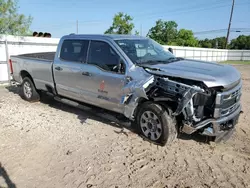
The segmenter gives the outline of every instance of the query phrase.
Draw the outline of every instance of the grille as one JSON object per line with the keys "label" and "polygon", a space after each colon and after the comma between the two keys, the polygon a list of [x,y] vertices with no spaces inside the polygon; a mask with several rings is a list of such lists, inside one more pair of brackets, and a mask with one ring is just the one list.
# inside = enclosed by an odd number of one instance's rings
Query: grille
{"label": "grille", "polygon": [[241,88],[238,89],[230,94],[228,95],[223,95],[223,100],[225,101],[230,100],[236,97],[241,94]]}
{"label": "grille", "polygon": [[236,110],[240,105],[241,92],[242,86],[242,82],[240,82],[236,87],[230,90],[225,92],[217,93],[216,100],[215,108],[214,113],[214,117],[216,118],[223,117],[230,114]]}
{"label": "grille", "polygon": [[238,102],[236,103],[235,103],[231,106],[230,107],[225,109],[226,108],[222,108],[221,112],[221,116],[225,116],[232,113],[233,112],[239,107],[240,103]]}

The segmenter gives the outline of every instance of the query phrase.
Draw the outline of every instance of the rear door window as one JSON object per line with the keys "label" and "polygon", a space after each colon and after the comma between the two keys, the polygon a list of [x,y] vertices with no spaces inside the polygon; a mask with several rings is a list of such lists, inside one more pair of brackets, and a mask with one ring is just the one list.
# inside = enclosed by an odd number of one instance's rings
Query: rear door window
{"label": "rear door window", "polygon": [[88,40],[64,40],[64,41],[61,48],[60,57],[63,60],[73,62],[86,62],[87,51],[89,42]]}

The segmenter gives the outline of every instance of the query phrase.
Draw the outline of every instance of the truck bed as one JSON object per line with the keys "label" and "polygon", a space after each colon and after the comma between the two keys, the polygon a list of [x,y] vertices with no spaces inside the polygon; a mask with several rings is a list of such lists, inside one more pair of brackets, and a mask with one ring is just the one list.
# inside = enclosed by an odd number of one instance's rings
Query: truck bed
{"label": "truck bed", "polygon": [[54,87],[53,72],[52,68],[55,55],[55,52],[39,52],[41,53],[36,53],[22,54],[14,56],[10,56],[11,62],[12,60],[13,73],[12,75],[14,80],[20,83],[22,82],[21,75],[22,71],[24,74],[25,72],[29,74],[32,78],[35,84],[37,89],[46,90],[46,85],[48,85],[53,88]]}
{"label": "truck bed", "polygon": [[39,52],[41,53],[36,53],[22,54],[15,56],[17,57],[32,58],[37,59],[41,59],[51,61],[53,61],[55,56],[56,52]]}

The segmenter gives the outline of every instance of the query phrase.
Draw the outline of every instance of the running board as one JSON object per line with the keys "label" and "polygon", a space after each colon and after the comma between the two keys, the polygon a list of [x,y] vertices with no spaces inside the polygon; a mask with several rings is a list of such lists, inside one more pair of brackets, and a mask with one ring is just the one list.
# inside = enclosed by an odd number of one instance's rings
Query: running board
{"label": "running board", "polygon": [[55,99],[55,100],[59,102],[61,102],[68,105],[79,108],[83,110],[91,110],[91,108],[83,105],[75,101],[70,100],[65,98],[61,98],[57,96],[53,98]]}
{"label": "running board", "polygon": [[59,96],[55,96],[54,99],[59,102],[61,102],[68,105],[81,109],[87,111],[92,111],[92,114],[94,111],[94,114],[107,120],[118,123],[126,127],[130,127],[131,126],[131,122],[128,120],[121,120],[124,118],[121,118],[116,115],[112,115],[112,112],[108,113],[104,112],[100,110],[95,111],[95,109],[81,104],[75,101],[64,98],[60,98]]}

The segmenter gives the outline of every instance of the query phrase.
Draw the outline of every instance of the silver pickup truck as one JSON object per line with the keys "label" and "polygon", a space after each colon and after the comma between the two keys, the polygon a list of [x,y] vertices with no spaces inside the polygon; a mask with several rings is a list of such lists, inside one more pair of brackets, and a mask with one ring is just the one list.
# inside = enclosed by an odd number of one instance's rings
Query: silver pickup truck
{"label": "silver pickup truck", "polygon": [[172,142],[179,133],[191,134],[195,132],[211,137],[218,142],[229,138],[234,130],[242,111],[240,102],[242,85],[241,75],[233,66],[194,60],[190,60],[176,57],[156,42],[146,37],[123,35],[79,35],[71,34],[62,37],[55,52],[24,54],[10,57],[10,64],[13,81],[21,85],[22,96],[28,101],[36,101],[40,99],[40,91],[53,95],[56,100],[75,106],[86,104],[99,107],[120,115],[134,124],[141,135],[150,141],[163,146]]}

